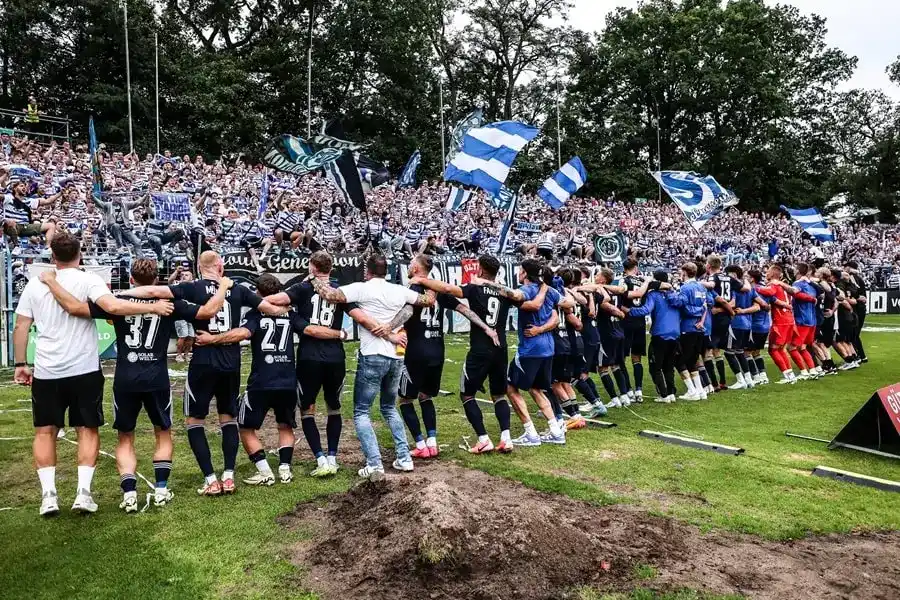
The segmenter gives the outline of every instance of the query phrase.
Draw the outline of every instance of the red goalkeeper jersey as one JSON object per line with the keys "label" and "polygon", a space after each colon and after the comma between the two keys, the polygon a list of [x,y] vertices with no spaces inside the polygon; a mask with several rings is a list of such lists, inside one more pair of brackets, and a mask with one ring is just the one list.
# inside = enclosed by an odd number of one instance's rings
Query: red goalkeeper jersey
{"label": "red goalkeeper jersey", "polygon": [[786,307],[771,305],[772,313],[773,325],[784,325],[791,326],[795,325],[794,317],[791,306],[786,290],[778,284],[770,284],[766,286],[758,286],[756,290],[758,294],[768,299],[773,299],[786,303]]}

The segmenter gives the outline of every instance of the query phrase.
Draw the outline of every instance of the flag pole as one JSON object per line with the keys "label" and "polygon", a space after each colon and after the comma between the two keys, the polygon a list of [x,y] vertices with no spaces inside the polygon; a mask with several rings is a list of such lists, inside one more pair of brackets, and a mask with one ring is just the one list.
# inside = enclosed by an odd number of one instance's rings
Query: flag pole
{"label": "flag pole", "polygon": [[556,79],[556,109],[557,131],[557,147],[558,169],[560,169],[562,164],[561,161],[561,135],[562,137],[560,122],[560,93],[559,70],[559,64],[557,58]]}
{"label": "flag pole", "polygon": [[131,92],[130,75],[129,37],[128,36],[128,21],[127,0],[123,1],[124,11],[125,47],[126,69],[127,101],[128,109],[129,148],[131,154],[134,152],[133,140],[132,117]]}
{"label": "flag pole", "polygon": [[312,100],[311,96],[312,60],[312,51],[313,31],[315,16],[315,2],[312,2],[310,6],[310,16],[309,33],[307,59],[308,64],[307,83],[308,102],[307,119],[307,139],[311,138],[311,110]]}
{"label": "flag pole", "polygon": [[446,165],[445,135],[444,115],[443,94],[443,77],[441,73],[439,76],[439,95],[440,109],[439,108],[440,117],[441,150],[442,154],[442,170]]}
{"label": "flag pole", "polygon": [[159,107],[159,60],[158,37],[158,32],[154,32],[155,58],[155,101],[156,123],[156,152],[158,156],[160,153],[160,130]]}

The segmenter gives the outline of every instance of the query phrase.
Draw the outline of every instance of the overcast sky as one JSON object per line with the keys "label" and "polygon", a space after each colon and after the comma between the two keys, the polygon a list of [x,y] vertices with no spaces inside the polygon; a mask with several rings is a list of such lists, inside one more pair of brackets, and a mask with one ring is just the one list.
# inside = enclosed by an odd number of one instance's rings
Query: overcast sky
{"label": "overcast sky", "polygon": [[[890,83],[884,69],[895,60],[900,52],[900,36],[897,31],[900,20],[900,0],[782,0],[778,3],[794,5],[804,13],[815,13],[827,19],[827,44],[841,49],[848,54],[858,58],[858,64],[853,78],[845,87],[860,87],[881,89],[895,98],[900,99],[900,87]],[[573,0],[575,6],[571,14],[570,24],[578,28],[591,31],[602,31],[606,15],[619,6],[632,8],[637,6],[639,0]]]}

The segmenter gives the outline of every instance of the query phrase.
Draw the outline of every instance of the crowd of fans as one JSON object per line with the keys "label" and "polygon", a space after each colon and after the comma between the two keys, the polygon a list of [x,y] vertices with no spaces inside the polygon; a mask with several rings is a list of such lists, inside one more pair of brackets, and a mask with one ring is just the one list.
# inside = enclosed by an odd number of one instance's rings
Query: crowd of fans
{"label": "crowd of fans", "polygon": [[[5,243],[16,258],[47,256],[47,243],[56,231],[66,230],[80,237],[85,255],[99,262],[133,256],[153,257],[166,264],[192,261],[192,244],[198,233],[218,251],[248,249],[258,270],[265,270],[260,261],[270,254],[303,254],[322,248],[335,252],[356,252],[371,243],[390,257],[405,257],[417,252],[468,255],[497,250],[506,211],[478,192],[456,213],[445,210],[449,186],[441,181],[425,181],[413,189],[386,184],[367,192],[368,215],[345,204],[323,175],[296,176],[268,171],[270,196],[262,217],[258,218],[263,166],[247,164],[241,157],[208,162],[201,156],[144,155],[109,152],[101,145],[100,158],[103,192],[100,198],[93,197],[91,159],[86,145],[45,144],[6,133],[0,135],[0,191],[3,195]],[[893,225],[851,223],[834,227],[838,242],[824,246],[807,237],[788,217],[732,209],[710,221],[700,233],[694,231],[671,201],[573,197],[563,209],[554,211],[536,196],[521,196],[505,252],[512,254],[552,253],[556,257],[590,260],[594,235],[623,230],[644,271],[677,265],[687,256],[702,256],[712,252],[722,255],[727,263],[758,264],[774,259],[793,261],[823,259],[834,265],[853,258],[866,266],[863,270],[879,285],[900,286],[900,227]],[[190,194],[192,223],[170,223],[154,218],[150,192]]]}

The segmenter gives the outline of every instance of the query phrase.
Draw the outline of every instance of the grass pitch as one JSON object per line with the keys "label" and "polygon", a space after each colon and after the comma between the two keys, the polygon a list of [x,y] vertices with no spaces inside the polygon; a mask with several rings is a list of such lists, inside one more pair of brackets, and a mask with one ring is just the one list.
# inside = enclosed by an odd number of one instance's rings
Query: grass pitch
{"label": "grass pitch", "polygon": [[[449,337],[442,386],[453,393],[437,400],[440,443],[446,445],[440,458],[522,482],[534,488],[597,503],[631,503],[710,529],[721,529],[786,540],[814,533],[900,528],[898,495],[809,476],[811,469],[819,464],[900,481],[900,462],[851,451],[828,451],[824,444],[784,437],[785,430],[830,440],[875,390],[900,380],[896,359],[900,352],[900,337],[895,330],[864,333],[870,363],[857,370],[787,388],[771,385],[753,390],[718,394],[705,402],[670,405],[645,404],[611,411],[616,429],[573,431],[566,446],[521,450],[510,456],[471,456],[456,448],[463,435],[473,437],[457,397],[459,373],[468,343],[466,337]],[[337,477],[323,482],[303,476],[315,466],[303,439],[297,445],[294,483],[260,490],[240,485],[235,497],[205,500],[194,494],[201,480],[182,427],[176,424],[174,468],[170,484],[176,495],[172,506],[127,516],[117,509],[120,493],[114,460],[101,455],[94,481],[94,494],[101,510],[88,519],[68,513],[75,489],[75,445],[59,442],[57,479],[62,515],[50,521],[38,518],[39,485],[31,463],[31,417],[26,389],[6,384],[0,388],[0,438],[25,438],[0,440],[0,582],[4,598],[140,599],[189,598],[316,598],[297,591],[300,573],[286,560],[286,548],[303,534],[279,526],[275,519],[303,501],[346,490],[355,482],[356,464],[346,464]],[[637,436],[642,429],[672,432],[747,449],[739,458],[674,446]],[[143,415],[138,426],[138,471],[152,479],[152,432]],[[866,326],[900,329],[900,319],[872,316]],[[101,430],[102,450],[112,452],[116,433],[108,426]],[[498,431],[491,409],[483,405],[488,431],[496,441]],[[222,466],[218,438],[207,428],[216,466]],[[242,452],[238,461],[238,478],[248,476],[253,470]],[[624,597],[653,598],[652,593],[640,589]],[[352,395],[344,395],[345,415],[350,419]],[[583,599],[601,597],[586,589],[577,593]],[[690,591],[671,598],[706,598]],[[11,381],[11,371],[3,371],[3,383]],[[767,359],[772,380],[777,375]]]}

